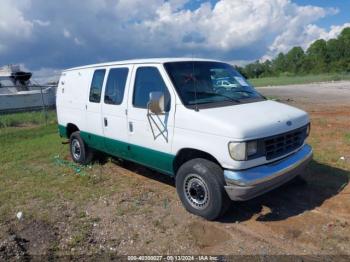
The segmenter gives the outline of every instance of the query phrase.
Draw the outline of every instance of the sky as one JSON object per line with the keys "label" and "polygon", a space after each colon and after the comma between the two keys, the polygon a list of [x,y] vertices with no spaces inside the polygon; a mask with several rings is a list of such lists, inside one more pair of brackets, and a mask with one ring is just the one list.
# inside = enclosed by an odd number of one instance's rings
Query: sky
{"label": "sky", "polygon": [[94,63],[135,58],[164,57],[195,57],[214,58],[241,65],[255,60],[272,58],[280,52],[287,52],[292,46],[301,46],[306,49],[316,39],[322,38],[327,40],[338,36],[342,29],[350,25],[350,0],[191,0],[87,0],[83,1],[69,0],[52,1],[42,0],[0,0],[0,65],[11,64],[21,64],[25,69],[34,71],[36,77],[40,77],[58,73],[61,69]]}

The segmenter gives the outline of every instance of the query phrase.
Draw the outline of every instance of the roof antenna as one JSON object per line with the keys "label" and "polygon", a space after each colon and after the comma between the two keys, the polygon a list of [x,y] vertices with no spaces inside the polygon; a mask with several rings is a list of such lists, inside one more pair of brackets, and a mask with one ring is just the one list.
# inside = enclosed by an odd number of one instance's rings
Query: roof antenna
{"label": "roof antenna", "polygon": [[197,92],[196,83],[195,79],[196,80],[194,75],[195,71],[194,58],[194,54],[192,49],[192,78],[194,90],[195,96],[195,108],[194,108],[197,113],[199,110],[197,100]]}

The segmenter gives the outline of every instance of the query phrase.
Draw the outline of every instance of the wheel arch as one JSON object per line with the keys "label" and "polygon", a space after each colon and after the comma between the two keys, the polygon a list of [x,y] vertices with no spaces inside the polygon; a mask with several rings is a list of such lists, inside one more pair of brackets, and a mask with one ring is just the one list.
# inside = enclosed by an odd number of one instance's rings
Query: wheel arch
{"label": "wheel arch", "polygon": [[215,163],[221,167],[222,167],[219,161],[212,155],[204,151],[192,148],[184,148],[180,150],[179,150],[175,157],[173,161],[173,169],[175,177],[176,175],[176,174],[181,165],[190,160],[197,158],[201,158],[206,159]]}
{"label": "wheel arch", "polygon": [[67,138],[70,138],[71,134],[77,131],[81,131],[80,130],[77,125],[76,125],[72,123],[68,123],[66,127],[66,132]]}

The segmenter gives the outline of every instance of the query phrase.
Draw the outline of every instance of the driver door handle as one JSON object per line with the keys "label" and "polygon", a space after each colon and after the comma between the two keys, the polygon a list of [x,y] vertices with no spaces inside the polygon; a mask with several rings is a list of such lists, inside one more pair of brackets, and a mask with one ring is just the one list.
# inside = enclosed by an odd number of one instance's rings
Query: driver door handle
{"label": "driver door handle", "polygon": [[106,117],[104,119],[104,126],[107,127],[108,125],[108,121]]}

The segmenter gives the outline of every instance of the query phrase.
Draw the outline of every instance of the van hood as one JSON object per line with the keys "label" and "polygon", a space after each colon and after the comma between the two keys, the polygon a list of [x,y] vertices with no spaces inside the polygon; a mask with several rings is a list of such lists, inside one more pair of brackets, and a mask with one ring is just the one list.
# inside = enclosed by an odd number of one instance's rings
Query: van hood
{"label": "van hood", "polygon": [[188,129],[199,132],[209,133],[215,135],[228,137],[233,140],[238,141],[248,140],[266,137],[290,131],[305,125],[309,123],[309,118],[307,113],[301,110],[291,106],[273,101],[268,100],[258,102],[206,109],[201,109],[197,112],[186,108],[182,105],[177,105],[176,122],[176,128]]}

